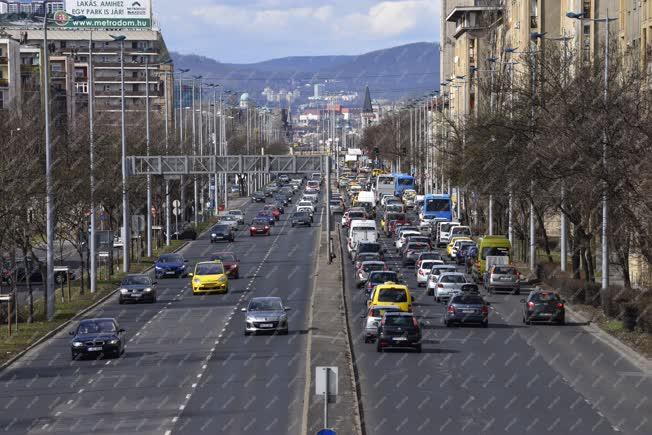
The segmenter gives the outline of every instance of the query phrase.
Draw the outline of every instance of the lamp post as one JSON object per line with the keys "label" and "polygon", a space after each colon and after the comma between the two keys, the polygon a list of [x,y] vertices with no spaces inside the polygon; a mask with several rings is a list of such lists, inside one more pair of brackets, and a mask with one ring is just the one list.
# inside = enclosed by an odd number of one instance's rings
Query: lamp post
{"label": "lamp post", "polygon": [[[170,184],[169,179],[165,178],[165,222],[166,246],[169,246],[171,242],[170,228],[171,224],[170,209]],[[165,77],[164,88],[164,98],[165,104],[164,108],[165,112],[164,116],[165,118],[165,146],[166,154],[168,153],[169,143],[169,128],[168,121],[169,117],[168,96],[168,87],[170,74],[168,70],[164,72]],[[160,63],[160,65],[168,65],[172,63],[172,59],[169,59]]]}
{"label": "lamp post", "polygon": [[[607,132],[607,123],[605,123],[602,134],[602,164],[605,178],[602,183],[602,206],[601,239],[601,270],[602,274],[601,285],[601,290],[606,290],[609,286],[609,269],[608,222],[608,187],[606,178],[608,169],[607,164],[608,139]],[[605,43],[604,78],[603,101],[606,109],[608,102],[609,66],[609,23],[616,20],[618,18],[610,18],[608,9],[607,9],[605,18],[585,18],[583,13],[567,12],[566,17],[579,20],[590,20],[594,22],[605,21]]]}
{"label": "lamp post", "polygon": [[124,70],[124,42],[127,36],[121,35],[110,35],[115,41],[120,43],[120,60],[121,82],[121,156],[122,178],[122,193],[123,225],[122,235],[123,243],[123,272],[126,273],[129,271],[130,262],[129,249],[131,238],[129,221],[130,217],[128,206],[127,177],[126,156],[126,137],[125,114],[125,93]]}
{"label": "lamp post", "polygon": [[88,77],[88,102],[89,124],[89,167],[90,177],[89,182],[90,186],[90,238],[89,242],[90,256],[89,272],[90,284],[90,292],[94,293],[96,289],[96,214],[94,198],[95,194],[94,165],[94,75],[92,58],[93,54],[92,47],[93,43],[92,38],[92,29],[90,33],[89,44]]}
{"label": "lamp post", "polygon": [[[151,180],[151,176],[149,173],[146,178],[146,203],[147,201],[146,210],[147,215],[146,224],[146,249],[147,257],[152,257],[152,201]],[[150,157],[150,144],[151,140],[150,125],[150,112],[149,89],[149,55],[145,55],[145,83],[146,87],[145,91],[146,105],[145,111],[146,123],[146,155]]]}

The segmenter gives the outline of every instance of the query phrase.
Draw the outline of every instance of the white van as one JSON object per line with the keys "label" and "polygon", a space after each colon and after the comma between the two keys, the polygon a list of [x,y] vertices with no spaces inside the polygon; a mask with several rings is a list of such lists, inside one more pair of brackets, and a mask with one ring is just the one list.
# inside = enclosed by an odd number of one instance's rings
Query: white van
{"label": "white van", "polygon": [[460,236],[466,236],[470,238],[472,235],[471,230],[469,226],[458,225],[450,228],[450,229],[448,237],[449,242],[453,237]]}
{"label": "white van", "polygon": [[450,231],[452,227],[456,226],[460,226],[460,222],[442,222],[438,224],[439,228],[438,232],[439,236],[437,240],[437,245],[441,247],[441,246],[445,246],[449,243],[450,239]]}
{"label": "white van", "polygon": [[355,220],[351,221],[349,230],[347,248],[349,255],[352,255],[357,248],[358,242],[377,242],[378,236],[376,221],[372,220]]}

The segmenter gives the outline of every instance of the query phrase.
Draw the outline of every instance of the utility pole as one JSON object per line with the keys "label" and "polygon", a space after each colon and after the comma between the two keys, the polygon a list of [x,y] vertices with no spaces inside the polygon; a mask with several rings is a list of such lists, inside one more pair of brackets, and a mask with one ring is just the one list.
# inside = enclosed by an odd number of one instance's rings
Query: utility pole
{"label": "utility pole", "polygon": [[90,254],[89,274],[90,282],[90,292],[95,294],[96,288],[96,217],[95,202],[94,198],[95,194],[94,165],[94,101],[93,58],[93,48],[92,29],[90,32],[89,45],[88,76],[88,99],[89,121],[89,166],[90,178],[89,182],[90,186],[90,238],[89,242]]}
{"label": "utility pole", "polygon": [[[146,251],[147,257],[152,257],[152,201],[151,180],[151,176],[149,173],[146,178],[146,200],[147,204],[146,209],[147,217],[146,222],[146,241],[147,249]],[[145,107],[146,117],[146,153],[149,158],[150,154],[150,144],[151,140],[150,125],[150,112],[149,89],[149,55],[145,55],[145,82],[146,86],[145,93],[146,103]]]}
{"label": "utility pole", "polygon": [[[196,115],[195,99],[196,87],[195,89],[196,80],[201,77],[196,75],[192,82],[192,150],[193,156],[197,156],[196,129]],[[194,224],[197,228],[199,221],[198,215],[199,205],[199,199],[198,184],[197,175],[193,175],[194,197]]]}

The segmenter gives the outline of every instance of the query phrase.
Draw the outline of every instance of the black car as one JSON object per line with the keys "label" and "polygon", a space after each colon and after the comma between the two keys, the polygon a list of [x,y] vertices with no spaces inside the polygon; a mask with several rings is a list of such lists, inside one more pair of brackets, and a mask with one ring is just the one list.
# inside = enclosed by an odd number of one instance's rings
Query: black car
{"label": "black car", "polygon": [[395,348],[412,348],[417,352],[422,352],[421,333],[421,329],[419,323],[413,313],[401,312],[393,312],[385,312],[378,328],[377,339],[377,352],[382,352],[386,349]]}
{"label": "black car", "polygon": [[284,195],[280,194],[278,194],[274,196],[275,205],[278,207],[283,207],[288,206],[289,202],[288,198]]}
{"label": "black car", "polygon": [[254,192],[251,197],[251,199],[253,203],[258,202],[262,202],[262,203],[266,202],[266,195],[262,192]]}
{"label": "black car", "polygon": [[291,223],[291,226],[294,227],[298,225],[311,226],[311,222],[312,220],[310,214],[307,212],[297,212],[293,213],[290,219]]}
{"label": "black car", "polygon": [[155,286],[156,282],[152,281],[148,275],[144,274],[130,274],[123,279],[120,285],[119,303],[122,304],[128,301],[137,302],[147,302],[154,303],[157,299],[157,294]]}
{"label": "black car", "polygon": [[196,240],[197,236],[197,233],[193,226],[189,225],[178,231],[174,233],[173,233],[171,238],[174,240]]}
{"label": "black car", "polygon": [[485,301],[479,294],[457,294],[449,300],[446,311],[444,315],[444,325],[451,326],[456,323],[460,324],[465,323],[476,323],[484,327],[488,327],[488,319],[490,303]]}
{"label": "black car", "polygon": [[[367,252],[372,252],[379,253],[382,261],[384,261],[384,250],[380,244],[376,242],[359,242],[355,254],[356,255]],[[355,258],[353,260],[355,263]]]}
{"label": "black car", "polygon": [[226,224],[219,224],[214,226],[211,230],[210,237],[210,242],[213,243],[220,241],[226,241],[233,242],[235,239],[235,234],[233,226]]}
{"label": "black car", "polygon": [[73,337],[71,343],[71,349],[72,359],[74,360],[80,357],[91,356],[96,358],[106,356],[118,357],[124,352],[125,344],[125,330],[120,328],[116,320],[112,318],[97,318],[82,320],[76,328],[68,333]]}
{"label": "black car", "polygon": [[523,313],[523,323],[529,324],[533,321],[543,321],[553,323],[557,323],[563,325],[565,322],[565,301],[556,293],[552,291],[537,290],[530,293],[527,299],[520,300],[524,304]]}

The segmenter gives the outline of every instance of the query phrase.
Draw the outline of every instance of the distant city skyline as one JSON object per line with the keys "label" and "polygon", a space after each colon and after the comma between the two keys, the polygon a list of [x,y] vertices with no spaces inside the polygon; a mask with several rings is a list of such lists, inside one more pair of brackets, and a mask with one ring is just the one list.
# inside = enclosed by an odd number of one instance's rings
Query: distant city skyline
{"label": "distant city skyline", "polygon": [[178,2],[170,0],[158,0],[153,3],[154,12],[159,21],[168,49],[182,53],[206,56],[225,63],[252,63],[280,57],[310,55],[356,55],[371,51],[418,41],[437,41],[439,33],[439,2],[431,0],[394,0],[386,1],[364,0],[242,0],[185,0],[181,9]]}

